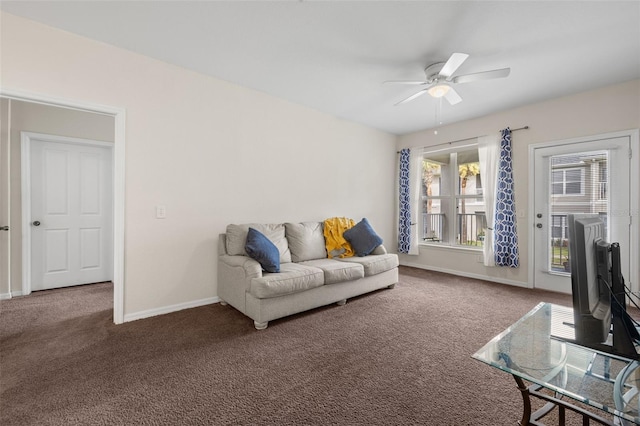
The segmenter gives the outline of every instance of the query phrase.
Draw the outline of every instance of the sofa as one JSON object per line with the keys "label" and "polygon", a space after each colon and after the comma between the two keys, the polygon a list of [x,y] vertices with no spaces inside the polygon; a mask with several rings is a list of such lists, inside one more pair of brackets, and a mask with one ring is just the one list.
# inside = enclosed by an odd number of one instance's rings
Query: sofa
{"label": "sofa", "polygon": [[[393,288],[398,281],[398,256],[387,252],[381,243],[369,255],[328,258],[323,230],[324,222],[303,222],[303,223],[228,225],[225,234],[220,234],[218,248],[219,252],[217,273],[219,298],[222,305],[230,305],[252,319],[257,330],[266,329],[269,321],[334,303],[344,305],[347,299],[383,288]],[[259,261],[251,257],[247,251],[247,236],[251,229],[256,230],[275,246],[279,255],[279,272],[266,272]]]}

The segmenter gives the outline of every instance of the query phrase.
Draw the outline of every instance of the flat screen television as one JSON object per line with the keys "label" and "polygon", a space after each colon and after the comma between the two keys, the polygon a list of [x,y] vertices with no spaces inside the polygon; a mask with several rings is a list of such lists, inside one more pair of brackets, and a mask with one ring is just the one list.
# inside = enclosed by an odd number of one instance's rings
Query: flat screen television
{"label": "flat screen television", "polygon": [[601,265],[597,262],[596,247],[606,240],[604,224],[597,215],[570,215],[568,217],[569,256],[571,275],[573,308],[574,314],[576,340],[581,344],[603,343],[608,339],[611,322],[611,301],[610,292],[605,283],[598,279],[598,275],[606,265]]}
{"label": "flat screen television", "polygon": [[640,338],[633,321],[626,312],[626,292],[620,264],[620,244],[607,242],[605,225],[598,215],[588,214],[568,214],[569,257],[571,268],[572,296],[575,331],[575,340],[578,344],[632,359],[639,359],[634,344]]}

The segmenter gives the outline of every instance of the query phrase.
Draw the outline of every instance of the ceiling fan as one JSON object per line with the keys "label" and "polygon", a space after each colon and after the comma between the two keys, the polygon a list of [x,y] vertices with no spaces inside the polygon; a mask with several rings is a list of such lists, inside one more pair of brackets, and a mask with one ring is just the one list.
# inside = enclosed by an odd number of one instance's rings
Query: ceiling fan
{"label": "ceiling fan", "polygon": [[425,69],[426,81],[385,81],[384,84],[401,84],[427,86],[417,92],[394,105],[399,105],[411,101],[428,92],[433,98],[439,98],[444,97],[452,106],[462,101],[461,97],[454,89],[452,84],[465,83],[482,80],[507,77],[510,72],[510,68],[505,68],[486,71],[453,77],[454,73],[470,55],[462,53],[453,53],[446,62],[441,62],[430,65]]}

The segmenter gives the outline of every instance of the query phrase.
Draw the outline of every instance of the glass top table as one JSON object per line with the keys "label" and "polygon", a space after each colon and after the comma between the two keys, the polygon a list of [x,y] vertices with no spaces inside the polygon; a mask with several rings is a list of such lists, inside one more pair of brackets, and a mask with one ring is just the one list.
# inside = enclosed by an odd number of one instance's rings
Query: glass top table
{"label": "glass top table", "polygon": [[[639,425],[640,394],[637,387],[640,382],[640,371],[638,362],[567,342],[574,339],[573,312],[571,308],[541,302],[531,311],[475,353],[473,358],[513,375],[525,402],[521,425],[534,424],[557,406],[559,410],[560,424],[564,424],[565,410],[569,410],[598,423],[608,425]],[[544,408],[531,413],[530,395],[548,401]],[[568,402],[567,397],[603,411],[596,414],[597,410],[586,410]],[[525,386],[523,380],[530,382],[532,386]],[[542,392],[543,387],[553,392]]]}

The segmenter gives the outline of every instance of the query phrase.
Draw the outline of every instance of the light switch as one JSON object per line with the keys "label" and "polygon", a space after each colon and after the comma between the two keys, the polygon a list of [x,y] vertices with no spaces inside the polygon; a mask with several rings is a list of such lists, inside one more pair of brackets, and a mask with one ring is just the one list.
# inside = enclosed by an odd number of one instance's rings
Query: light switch
{"label": "light switch", "polygon": [[166,207],[161,205],[157,206],[156,207],[156,218],[159,219],[165,219],[166,217]]}

